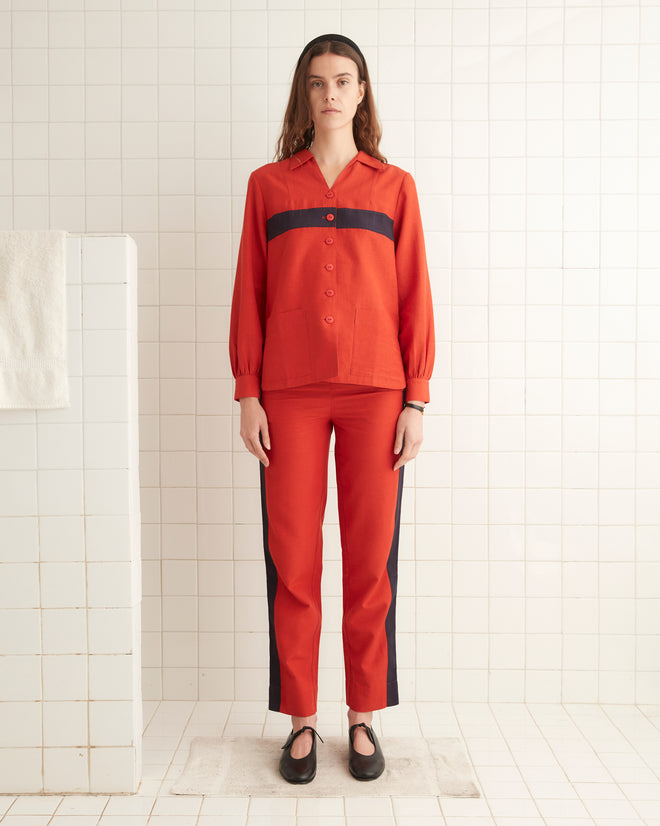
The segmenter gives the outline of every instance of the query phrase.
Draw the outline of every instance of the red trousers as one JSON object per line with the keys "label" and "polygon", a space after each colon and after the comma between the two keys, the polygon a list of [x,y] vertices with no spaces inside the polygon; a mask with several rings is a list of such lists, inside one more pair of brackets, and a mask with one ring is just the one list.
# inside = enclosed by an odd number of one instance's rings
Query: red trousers
{"label": "red trousers", "polygon": [[335,432],[335,455],[342,554],[343,619],[342,626],[347,705],[356,711],[366,712],[398,704],[395,639],[395,610],[398,546],[403,470],[392,471],[396,456],[393,451],[396,422],[402,408],[403,391],[326,382],[284,390],[263,391],[261,400],[268,419],[271,444],[269,467],[261,467],[262,510],[269,613],[270,655],[269,709],[304,718],[317,713],[318,661],[321,621],[322,528],[327,492],[328,458],[331,433]]}

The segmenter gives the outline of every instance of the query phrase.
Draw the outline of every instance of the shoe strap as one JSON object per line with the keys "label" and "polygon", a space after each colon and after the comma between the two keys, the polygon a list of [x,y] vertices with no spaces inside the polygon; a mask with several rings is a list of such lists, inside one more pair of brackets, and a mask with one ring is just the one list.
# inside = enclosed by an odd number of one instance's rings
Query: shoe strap
{"label": "shoe strap", "polygon": [[285,744],[280,748],[285,749],[290,748],[296,738],[302,733],[306,730],[312,731],[313,739],[315,735],[323,744],[324,741],[318,733],[313,727],[309,726],[304,726],[294,733],[292,730]]}
{"label": "shoe strap", "polygon": [[375,745],[375,741],[373,731],[367,724],[363,723],[359,723],[351,726],[349,730],[349,734],[352,744],[354,737],[354,732],[356,728],[360,727],[364,728],[370,741]]}

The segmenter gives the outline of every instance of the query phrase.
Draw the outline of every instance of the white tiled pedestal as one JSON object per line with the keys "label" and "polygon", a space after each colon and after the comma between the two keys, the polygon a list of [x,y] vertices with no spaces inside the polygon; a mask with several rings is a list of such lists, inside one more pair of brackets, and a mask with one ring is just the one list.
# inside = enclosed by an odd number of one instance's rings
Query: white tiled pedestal
{"label": "white tiled pedestal", "polygon": [[71,408],[56,410],[0,410],[0,793],[132,793],[139,785],[141,761],[140,606],[141,601],[137,408],[137,246],[129,235],[70,235],[67,240],[67,298]]}

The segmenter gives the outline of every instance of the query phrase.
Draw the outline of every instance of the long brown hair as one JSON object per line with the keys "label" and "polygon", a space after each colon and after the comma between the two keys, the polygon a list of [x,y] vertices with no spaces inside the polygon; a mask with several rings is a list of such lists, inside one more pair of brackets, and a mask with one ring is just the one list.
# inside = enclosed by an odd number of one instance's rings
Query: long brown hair
{"label": "long brown hair", "polygon": [[309,64],[314,57],[328,53],[346,57],[354,61],[358,69],[358,83],[365,82],[365,93],[353,119],[353,135],[357,148],[385,163],[386,159],[379,150],[382,131],[378,118],[372,92],[366,61],[349,45],[340,41],[329,39],[316,44],[303,55],[295,70],[288,102],[284,117],[282,130],[278,140],[275,160],[281,161],[310,146],[314,136],[314,127],[308,102],[307,79]]}

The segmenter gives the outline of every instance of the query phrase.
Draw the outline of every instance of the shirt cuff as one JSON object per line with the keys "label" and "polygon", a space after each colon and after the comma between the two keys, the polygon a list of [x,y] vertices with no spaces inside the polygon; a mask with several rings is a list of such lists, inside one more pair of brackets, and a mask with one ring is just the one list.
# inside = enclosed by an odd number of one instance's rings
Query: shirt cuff
{"label": "shirt cuff", "polygon": [[235,390],[234,399],[238,401],[240,398],[247,397],[260,397],[260,377],[257,375],[244,374],[236,377],[235,384]]}
{"label": "shirt cuff", "polygon": [[425,403],[430,401],[429,380],[420,378],[411,378],[407,380],[406,387],[406,399],[423,401]]}

